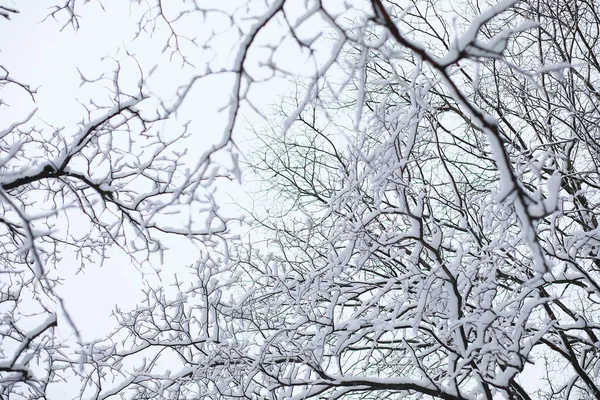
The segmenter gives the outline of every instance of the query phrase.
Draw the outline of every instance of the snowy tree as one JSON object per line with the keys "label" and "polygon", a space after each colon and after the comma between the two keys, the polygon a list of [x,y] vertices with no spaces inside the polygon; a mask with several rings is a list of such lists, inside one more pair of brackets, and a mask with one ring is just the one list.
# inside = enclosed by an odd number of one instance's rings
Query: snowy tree
{"label": "snowy tree", "polygon": [[[257,293],[256,302],[265,306],[266,320],[283,320],[263,346],[263,359],[286,358],[285,366],[270,369],[268,376],[279,397],[344,397],[382,398],[427,395],[438,398],[598,398],[598,243],[595,204],[598,195],[597,72],[593,64],[598,9],[587,3],[527,4],[521,1],[500,14],[497,5],[477,16],[468,8],[456,12],[465,18],[463,33],[453,37],[435,3],[414,4],[396,25],[405,38],[398,39],[388,24],[394,47],[365,50],[356,46],[348,64],[360,66],[344,89],[316,91],[319,101],[298,115],[288,133],[265,139],[258,167],[279,195],[290,200],[273,214],[258,219],[272,234],[270,244],[274,254],[269,263],[248,259],[265,276],[287,277]],[[545,381],[532,385],[525,380],[537,369]],[[426,55],[420,55],[410,43],[428,43]],[[285,320],[280,308],[268,304],[289,304]],[[536,28],[528,24],[527,19],[540,22]]]}
{"label": "snowy tree", "polygon": [[[49,387],[78,381],[78,398],[186,399],[193,398],[307,399],[312,398],[567,399],[600,398],[598,206],[599,127],[597,41],[600,22],[596,3],[561,0],[443,3],[372,0],[355,2],[281,0],[228,9],[194,4],[175,11],[151,4],[139,21],[140,35],[164,27],[167,53],[185,65],[195,64],[188,22],[202,19],[226,26],[209,34],[203,47],[217,55],[225,51],[217,42],[230,34],[239,42],[226,68],[208,62],[205,73],[194,72],[176,92],[174,102],[155,97],[141,76],[135,90],[125,91],[119,86],[119,68],[95,82],[109,83],[110,103],[93,103],[85,120],[71,132],[32,125],[33,113],[9,126],[2,137],[3,277],[1,290],[3,309],[0,385],[4,397],[43,398]],[[193,238],[202,248],[200,259],[170,287],[148,286],[143,305],[115,313],[120,327],[109,337],[81,345],[73,356],[53,333],[60,299],[55,292],[61,272],[55,266],[65,248],[74,248],[82,261],[98,263],[111,246],[123,249],[134,263],[152,262],[165,234]],[[280,102],[268,128],[256,131],[247,179],[259,179],[254,204],[246,205],[253,227],[238,241],[229,234],[230,218],[221,214],[211,194],[217,177],[233,178],[238,171],[234,129],[243,105],[255,106],[255,92],[262,82],[295,77],[297,91]],[[226,122],[216,145],[193,159],[180,155],[190,133],[184,123],[181,133],[167,140],[159,124],[174,119],[197,82],[226,75],[231,92]],[[86,217],[85,235],[71,234],[60,222]],[[168,218],[185,208],[190,219],[185,229],[173,227]],[[71,0],[55,12],[69,11],[64,21],[77,28],[79,20]],[[299,74],[286,58],[286,49],[306,58]],[[219,150],[234,157],[223,168],[213,162]]]}

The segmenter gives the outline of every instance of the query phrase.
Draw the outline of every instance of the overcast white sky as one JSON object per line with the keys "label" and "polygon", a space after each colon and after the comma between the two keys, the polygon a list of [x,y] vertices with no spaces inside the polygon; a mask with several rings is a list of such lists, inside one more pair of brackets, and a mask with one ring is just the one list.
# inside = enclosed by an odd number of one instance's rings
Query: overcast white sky
{"label": "overcast white sky", "polygon": [[[65,25],[67,14],[63,12],[48,18],[50,2],[34,2],[20,3],[15,7],[21,12],[8,21],[0,21],[0,38],[10,38],[0,45],[0,65],[9,70],[12,78],[36,88],[35,102],[21,89],[9,84],[0,91],[0,96],[7,104],[0,108],[0,128],[24,117],[34,108],[38,110],[32,122],[39,126],[65,128],[65,134],[77,130],[77,124],[87,117],[85,108],[91,101],[104,105],[110,100],[109,81],[82,85],[81,75],[90,80],[95,80],[120,65],[119,83],[122,89],[134,92],[142,71],[145,77],[146,90],[155,97],[167,102],[173,99],[178,87],[188,82],[192,76],[204,72],[208,64],[213,71],[228,66],[234,58],[239,36],[235,28],[229,28],[228,20],[215,14],[207,21],[198,12],[174,25],[179,32],[196,38],[197,47],[182,39],[179,43],[183,53],[194,66],[184,65],[182,58],[168,49],[164,51],[170,32],[165,23],[145,25],[147,29],[154,28],[153,33],[136,36],[148,5],[119,0],[108,0],[100,2],[78,3],[79,25],[76,32],[71,25]],[[66,252],[59,268],[65,284],[58,290],[64,297],[65,303],[84,339],[91,339],[106,333],[115,323],[109,315],[116,305],[125,310],[135,307],[140,298],[144,280],[159,283],[158,277],[152,269],[141,271],[130,264],[127,256],[115,250],[102,268],[88,268],[82,273],[76,274],[79,263]],[[189,119],[194,140],[190,154],[197,154],[221,137],[228,113],[222,109],[229,104],[231,94],[228,79],[218,76],[197,82],[173,119],[163,126],[164,130],[178,130]],[[250,67],[256,78],[267,78],[270,74],[258,63],[271,54],[272,48],[279,47],[270,60],[291,76],[310,75],[316,66],[307,53],[301,54],[290,37],[280,46],[281,31],[274,25],[261,34],[258,40],[266,46],[253,52]],[[176,239],[167,245],[172,249],[166,252],[161,283],[166,285],[175,273],[185,273],[185,266],[192,264],[198,257],[198,250],[189,242]],[[290,81],[280,77],[255,84],[249,95],[252,105],[266,114],[281,95],[289,94],[292,88]],[[237,124],[234,139],[242,147],[250,134],[250,127],[261,129],[267,122],[246,105]],[[246,202],[247,195],[244,191],[251,182],[244,182],[244,189],[236,183],[220,187],[218,195],[222,207],[232,213],[241,212],[234,202]],[[253,24],[247,15],[255,15],[264,3],[260,1],[227,0],[202,3],[207,6],[233,8],[250,5],[237,12],[240,23]],[[311,38],[322,30],[323,22],[313,18],[297,31]],[[318,59],[326,59],[331,41],[323,41],[322,51],[311,54]],[[211,39],[211,50],[201,48],[213,32],[218,32],[218,39]],[[165,15],[172,18],[179,12],[175,9],[164,8]],[[182,7],[186,2],[164,2],[163,6]],[[67,324],[58,322],[63,334],[70,334]],[[305,2],[299,1],[288,6],[301,9]]]}
{"label": "overcast white sky", "polygon": [[[134,40],[141,9],[124,1],[103,1],[104,10],[94,1],[80,8],[80,29],[76,32],[68,25],[61,31],[65,14],[60,14],[43,22],[49,11],[45,2],[26,2],[18,5],[19,13],[9,21],[0,21],[0,37],[4,39],[1,46],[0,64],[10,71],[12,78],[24,82],[37,89],[34,103],[21,89],[9,84],[0,92],[0,96],[7,104],[0,108],[0,128],[28,114],[33,107],[38,109],[34,121],[38,125],[65,127],[67,131],[77,129],[76,124],[86,117],[86,111],[80,103],[89,104],[91,98],[98,103],[109,94],[98,84],[81,86],[80,72],[88,79],[97,79],[101,74],[114,70],[117,61],[121,62],[122,74],[119,83],[125,88],[134,88],[140,75],[139,66],[147,77],[148,90],[167,101],[172,97],[176,89],[199,70],[187,66],[182,68],[181,58],[162,51],[167,35],[164,25],[158,28],[151,38],[143,35]],[[76,274],[78,262],[67,254],[59,266],[65,284],[59,291],[63,296],[68,309],[85,339],[92,339],[107,332],[114,323],[109,315],[116,305],[125,310],[135,307],[140,298],[144,280],[159,282],[152,268],[141,271],[130,265],[127,256],[115,250],[102,268],[87,268],[84,274]],[[181,108],[176,121],[164,128],[177,129],[180,124],[191,118],[197,153],[221,136],[227,113],[221,109],[229,103],[230,92],[224,88],[222,79],[210,79],[195,86],[194,90]],[[198,257],[198,250],[190,243],[180,239],[168,244],[173,250],[166,252],[163,283],[167,284],[176,272],[185,273],[184,267],[193,263]],[[233,44],[226,42],[237,38],[226,35],[221,40],[223,44],[220,54],[204,53],[198,49],[189,49],[187,53],[198,69],[203,69],[209,58],[215,56],[224,63],[232,57]],[[266,109],[277,93],[288,89],[282,80],[265,83],[252,97],[258,107]],[[241,188],[236,184],[221,188],[223,207],[230,207],[232,213],[239,211],[229,198],[241,195]],[[258,127],[264,122],[248,108],[237,132],[237,139],[243,139],[246,121]],[[210,31],[210,26],[206,24],[195,32],[200,39]],[[59,322],[59,327],[68,335],[67,325]],[[127,53],[135,55],[138,65]]]}

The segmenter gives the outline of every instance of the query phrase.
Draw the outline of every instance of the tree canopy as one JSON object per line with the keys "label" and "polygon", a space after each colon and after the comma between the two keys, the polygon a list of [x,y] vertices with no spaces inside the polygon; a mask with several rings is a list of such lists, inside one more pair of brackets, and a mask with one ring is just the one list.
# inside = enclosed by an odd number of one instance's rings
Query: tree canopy
{"label": "tree canopy", "polygon": [[[82,112],[59,127],[41,118],[37,91],[5,59],[0,64],[0,397],[8,399],[234,399],[600,399],[600,233],[598,225],[600,194],[599,4],[582,0],[408,1],[277,0],[240,2],[132,1],[125,17],[122,3],[68,0],[43,11],[43,23],[74,37],[100,18],[124,18],[122,48],[94,64],[101,73],[78,67]],[[94,339],[82,337],[61,291],[67,263],[84,272],[107,265],[118,252],[129,265],[165,279],[148,281],[137,308],[115,308],[116,330]],[[193,243],[198,255],[196,262],[170,281],[163,275],[180,267],[164,261],[172,243]],[[10,34],[35,8],[0,4],[2,30]],[[238,198],[240,212],[226,206],[219,192],[234,181],[249,194],[249,199]],[[73,336],[68,340],[58,332],[58,316]],[[281,97],[260,97],[274,92],[283,86]],[[10,112],[14,100],[22,112]]]}

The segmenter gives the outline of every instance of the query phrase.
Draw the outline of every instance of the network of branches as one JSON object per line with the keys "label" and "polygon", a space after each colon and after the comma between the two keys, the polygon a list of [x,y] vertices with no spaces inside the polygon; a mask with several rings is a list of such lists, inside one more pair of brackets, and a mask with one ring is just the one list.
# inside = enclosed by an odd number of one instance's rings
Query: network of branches
{"label": "network of branches", "polygon": [[[29,95],[32,106],[25,116],[0,122],[0,399],[55,399],[63,392],[76,399],[600,399],[600,92],[600,4],[584,0],[526,0],[438,2],[433,0],[273,0],[223,2],[131,0],[130,15],[135,33],[119,58],[97,79],[80,70],[81,81],[99,94],[84,106],[80,124],[57,128],[37,118],[36,91],[14,71],[0,64],[0,111],[11,102],[3,94],[6,88]],[[64,263],[76,260],[82,273],[110,262],[112,251],[127,255],[132,268],[170,270],[162,256],[175,241],[190,241],[198,248],[198,261],[168,286],[147,285],[142,303],[134,309],[115,309],[116,331],[93,340],[83,339],[60,293]],[[68,0],[49,9],[42,23],[77,32],[94,15],[85,13],[91,6],[113,13],[110,2]],[[217,125],[202,121],[188,106],[207,94],[205,82],[216,82],[224,98]],[[240,213],[223,212],[216,190],[226,181],[240,182],[253,200],[239,200]],[[291,89],[271,99],[269,110],[260,107],[260,95],[273,81]],[[139,43],[160,48],[165,58],[153,63],[130,50]],[[152,85],[151,76],[169,67],[180,71],[162,92]],[[0,4],[1,23],[10,26],[29,11]],[[58,314],[76,339],[67,341],[57,332]],[[249,134],[245,121],[254,118],[262,123]],[[133,61],[137,76],[125,71],[124,60]]]}

